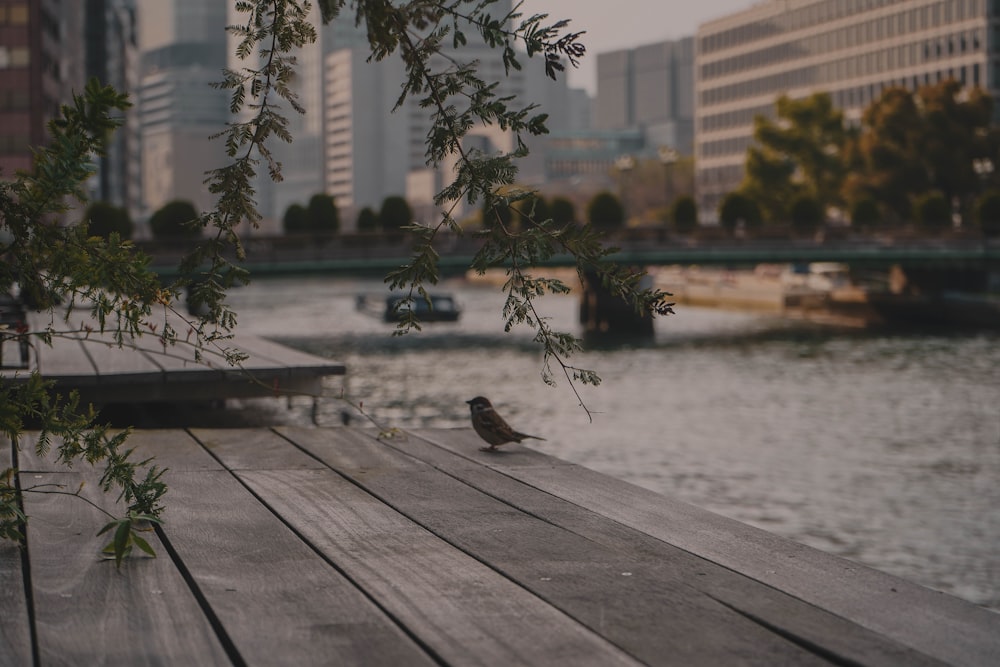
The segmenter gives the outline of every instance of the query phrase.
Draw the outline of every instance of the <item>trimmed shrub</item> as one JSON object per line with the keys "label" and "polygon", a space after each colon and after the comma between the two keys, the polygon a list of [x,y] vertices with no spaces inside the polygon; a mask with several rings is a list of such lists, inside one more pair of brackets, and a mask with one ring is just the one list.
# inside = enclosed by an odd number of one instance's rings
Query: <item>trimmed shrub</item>
{"label": "trimmed shrub", "polygon": [[825,218],[823,206],[816,198],[808,195],[800,195],[794,199],[790,208],[790,214],[792,226],[795,232],[800,235],[806,236],[814,234],[821,226]]}
{"label": "trimmed shrub", "polygon": [[852,225],[856,228],[862,230],[869,230],[878,226],[882,221],[881,212],[878,204],[876,200],[869,197],[865,197],[853,202],[850,209],[850,217]]}
{"label": "trimmed shrub", "polygon": [[378,231],[378,217],[375,211],[370,207],[363,207],[359,213],[357,219],[357,231],[361,233],[373,233]]}
{"label": "trimmed shrub", "polygon": [[549,205],[543,197],[539,196],[533,196],[516,203],[516,208],[524,215],[520,223],[524,224],[529,216],[537,223],[542,223],[552,218],[551,210]]}
{"label": "trimmed shrub", "polygon": [[951,206],[944,195],[939,191],[935,190],[927,193],[918,198],[915,202],[914,210],[917,223],[921,229],[929,233],[937,233],[950,227],[952,213]]}
{"label": "trimmed shrub", "polygon": [[698,227],[698,215],[697,204],[693,197],[685,195],[675,200],[671,212],[671,218],[674,231],[679,234],[690,234]]}
{"label": "trimmed shrub", "polygon": [[741,219],[747,231],[756,230],[761,226],[762,218],[760,209],[756,202],[748,197],[738,192],[731,192],[724,197],[720,203],[719,212],[719,219],[722,226],[729,234],[733,234],[736,230]]}
{"label": "trimmed shrub", "polygon": [[411,208],[403,197],[399,196],[389,196],[384,199],[379,214],[379,220],[382,230],[386,232],[390,232],[397,231],[413,222],[413,216]]}
{"label": "trimmed shrub", "polygon": [[149,222],[154,239],[192,239],[201,236],[201,225],[191,222],[199,219],[198,213],[191,201],[181,200],[175,200],[166,204],[152,215]]}
{"label": "trimmed shrub", "polygon": [[287,208],[283,217],[283,228],[286,235],[305,234],[309,229],[309,216],[306,208],[299,204],[292,204]]}
{"label": "trimmed shrub", "polygon": [[340,227],[339,212],[332,196],[320,193],[312,196],[309,201],[306,209],[309,229],[312,233],[323,235],[332,235],[337,233]]}
{"label": "trimmed shrub", "polygon": [[984,235],[988,237],[996,237],[1000,236],[1000,191],[996,190],[991,190],[983,195],[976,203],[976,218]]}
{"label": "trimmed shrub", "polygon": [[596,229],[603,230],[611,230],[623,227],[625,222],[625,210],[619,198],[610,192],[605,191],[594,196],[588,204],[587,213],[587,222]]}
{"label": "trimmed shrub", "polygon": [[499,216],[499,221],[505,228],[510,228],[514,219],[514,213],[510,206],[506,204],[502,198],[496,198],[494,206],[490,207],[484,202],[481,212],[482,221],[484,226],[495,223]]}
{"label": "trimmed shrub", "polygon": [[117,233],[121,239],[131,239],[134,226],[125,208],[118,207],[106,202],[99,202],[91,203],[84,215],[84,220],[87,224],[89,234],[107,239],[113,233]]}
{"label": "trimmed shrub", "polygon": [[572,201],[563,197],[554,197],[550,206],[551,212],[551,216],[556,227],[562,228],[577,221],[577,216],[575,207]]}

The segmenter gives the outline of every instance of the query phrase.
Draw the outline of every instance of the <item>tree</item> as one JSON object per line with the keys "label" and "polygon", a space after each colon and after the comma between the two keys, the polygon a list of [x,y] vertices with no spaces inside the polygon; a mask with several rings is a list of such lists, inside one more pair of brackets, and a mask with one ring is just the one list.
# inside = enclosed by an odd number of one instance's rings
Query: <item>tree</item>
{"label": "tree", "polygon": [[740,189],[743,194],[757,202],[765,219],[772,222],[783,222],[788,219],[790,203],[798,196],[807,195],[817,200],[822,208],[842,205],[841,192],[846,173],[843,157],[849,134],[842,113],[834,107],[830,95],[826,93],[816,93],[804,99],[792,99],[783,94],[775,103],[776,120],[757,115],[754,122],[754,144],[748,149],[745,180]]}
{"label": "tree", "polygon": [[398,196],[389,196],[384,199],[379,212],[379,220],[382,230],[388,232],[401,230],[404,227],[413,223],[413,214],[411,209],[405,198]]}
{"label": "tree", "polygon": [[83,220],[87,225],[88,233],[108,239],[112,233],[118,234],[121,239],[131,239],[133,228],[132,220],[125,209],[106,202],[94,202],[86,210]]}
{"label": "tree", "polygon": [[685,195],[675,200],[671,213],[671,218],[674,229],[678,234],[690,234],[698,227],[698,212],[696,202],[692,196]]}
{"label": "tree", "polygon": [[154,238],[159,240],[176,239],[191,239],[198,238],[201,234],[201,228],[199,224],[199,215],[193,204],[189,201],[183,200],[173,200],[154,212],[149,221]]}
{"label": "tree", "polygon": [[286,210],[283,219],[283,229],[286,235],[291,235],[302,234],[306,232],[310,229],[310,221],[307,209],[300,204],[295,203],[290,205]]}
{"label": "tree", "polygon": [[319,235],[332,235],[337,233],[340,227],[339,212],[332,196],[320,193],[312,196],[308,202],[307,211],[308,229],[313,233]]}
{"label": "tree", "polygon": [[951,205],[942,192],[935,190],[918,197],[915,203],[914,209],[918,223],[923,230],[932,234],[937,233],[951,226],[951,218],[952,214]]}
{"label": "tree", "polygon": [[559,230],[569,225],[575,223],[577,218],[575,206],[570,200],[564,197],[554,197],[550,206],[552,219],[554,224]]}
{"label": "tree", "polygon": [[377,213],[370,207],[365,207],[359,212],[356,223],[358,232],[363,233],[372,233],[377,231],[379,223]]}
{"label": "tree", "polygon": [[889,88],[864,111],[859,135],[850,152],[848,166],[852,175],[845,185],[845,194],[849,200],[873,197],[896,222],[909,222],[915,199],[932,190],[939,190],[947,201],[959,200],[967,211],[983,185],[974,169],[975,159],[987,159],[1000,165],[1000,130],[991,122],[993,102],[987,93],[978,88],[966,90],[957,82],[951,79],[919,89],[915,94],[901,87]]}
{"label": "tree", "polygon": [[1000,190],[991,190],[984,194],[978,201],[976,207],[976,218],[980,226],[982,233],[987,237],[995,237],[1000,236]]}
{"label": "tree", "polygon": [[[235,55],[243,62],[223,71],[219,87],[230,92],[234,120],[218,132],[230,162],[205,174],[208,190],[217,197],[215,209],[200,214],[190,209],[153,228],[177,233],[176,219],[185,217],[200,240],[179,265],[179,279],[163,286],[133,245],[86,235],[83,227],[43,224],[63,213],[68,198],[83,199],[82,185],[91,175],[91,157],[103,154],[105,138],[118,124],[111,116],[129,105],[124,96],[93,81],[50,129],[52,145],[37,152],[34,172],[0,185],[0,254],[10,261],[0,264],[1,287],[8,288],[16,281],[49,308],[63,298],[92,306],[92,313],[121,346],[153,330],[161,346],[191,345],[197,362],[205,345],[218,345],[233,365],[246,356],[223,345],[235,325],[235,315],[223,301],[228,287],[248,281],[240,226],[256,227],[261,218],[254,201],[256,172],[261,165],[275,181],[283,176],[269,142],[292,140],[281,106],[304,112],[290,85],[295,75],[294,50],[317,39],[309,17],[310,5],[302,0],[246,0],[235,4],[239,15],[229,29],[235,39]],[[476,64],[444,49],[467,42],[467,31],[499,49],[506,69],[522,69],[521,59],[539,55],[546,74],[554,78],[584,55],[579,33],[567,32],[564,20],[547,24],[545,15],[490,15],[491,3],[453,3],[447,0],[355,0],[317,0],[324,22],[350,10],[368,38],[372,60],[400,57],[405,71],[396,107],[411,97],[432,115],[425,156],[429,167],[438,169],[447,161],[454,179],[437,194],[434,204],[443,207],[440,220],[413,228],[414,254],[410,261],[387,276],[389,286],[420,294],[440,277],[433,242],[441,230],[462,231],[453,208],[461,201],[494,202],[517,176],[513,160],[528,154],[523,136],[546,134],[546,114],[497,95],[494,83],[477,75]],[[595,372],[570,365],[566,358],[581,347],[574,336],[552,330],[535,309],[535,299],[544,293],[569,291],[561,281],[532,276],[526,269],[534,258],[563,250],[577,257],[581,269],[597,270],[605,284],[634,303],[638,311],[667,315],[672,311],[663,291],[641,289],[639,274],[604,261],[610,253],[589,229],[555,232],[548,221],[531,220],[516,233],[489,222],[471,268],[481,273],[497,265],[510,273],[504,310],[506,329],[522,324],[533,327],[542,350],[542,378],[554,383],[553,363],[573,383],[598,384]],[[125,515],[111,524],[117,561],[134,545],[144,548],[135,526],[144,521],[157,521],[165,488],[154,465],[140,480],[121,445],[128,435],[95,428],[91,417],[70,398],[65,403],[48,395],[49,384],[36,371],[27,385],[1,386],[3,431],[16,441],[26,415],[36,416],[48,433],[59,437],[61,459],[107,460],[112,485],[121,484]],[[463,141],[471,129],[484,125],[499,126],[511,134],[513,151],[489,155],[466,152]],[[12,470],[0,476],[0,533],[16,538],[25,518],[19,509],[20,488],[10,484]],[[166,322],[152,322],[152,312],[166,310],[185,316],[174,306],[187,287],[191,298],[207,306],[202,317],[189,321],[182,337]],[[34,337],[43,342],[58,334],[50,328],[42,332],[0,331],[4,338]],[[399,326],[402,334],[417,325],[412,310]]]}
{"label": "tree", "polygon": [[543,221],[551,219],[552,217],[551,209],[547,201],[541,196],[533,195],[517,202],[514,207],[517,212],[518,217],[530,220]]}
{"label": "tree", "polygon": [[513,229],[515,215],[511,203],[505,199],[497,199],[492,202],[483,204],[481,208],[481,218],[484,226],[496,224],[508,229]]}
{"label": "tree", "polygon": [[[24,294],[30,294],[34,308],[54,311],[42,331],[0,329],[0,342],[11,340],[41,344],[56,337],[84,337],[90,333],[70,324],[69,314],[55,314],[54,305],[62,303],[87,309],[120,344],[144,330],[153,304],[169,303],[171,296],[148,267],[149,261],[131,243],[116,235],[102,236],[89,233],[86,225],[49,224],[66,215],[69,201],[85,202],[83,185],[93,173],[93,155],[103,155],[106,138],[121,122],[118,114],[130,106],[125,96],[92,78],[72,105],[63,106],[61,118],[49,124],[50,145],[36,149],[33,171],[17,174],[13,180],[0,183],[0,291],[9,292],[16,283]],[[146,552],[151,550],[138,531],[139,523],[159,523],[165,486],[161,480],[162,470],[151,464],[142,476],[125,443],[128,431],[114,431],[100,422],[91,407],[80,405],[78,394],[59,395],[53,383],[34,369],[23,383],[0,381],[0,431],[16,445],[29,419],[41,431],[35,448],[41,456],[51,447],[58,461],[67,465],[87,462],[102,470],[105,491],[119,492],[120,516],[109,515],[112,541],[109,547],[119,565],[133,545]],[[26,517],[22,511],[21,494],[36,492],[60,493],[51,489],[35,489],[9,467],[0,470],[0,538],[23,540]],[[161,340],[170,340],[170,332],[160,330]]]}
{"label": "tree", "polygon": [[800,195],[793,202],[790,208],[790,217],[793,228],[797,234],[805,236],[814,234],[820,227],[824,220],[824,210],[817,198],[807,195]]}
{"label": "tree", "polygon": [[610,192],[605,191],[599,193],[592,198],[588,205],[587,212],[587,221],[594,229],[605,231],[621,228],[625,222],[625,211],[620,199]]}
{"label": "tree", "polygon": [[853,226],[860,230],[870,230],[876,227],[881,221],[881,214],[878,203],[871,196],[865,196],[853,202],[850,209],[850,219]]}
{"label": "tree", "polygon": [[752,231],[758,229],[762,222],[760,209],[755,201],[740,192],[733,192],[726,195],[720,202],[719,215],[720,224],[728,232],[732,234],[739,228],[741,223],[746,231]]}

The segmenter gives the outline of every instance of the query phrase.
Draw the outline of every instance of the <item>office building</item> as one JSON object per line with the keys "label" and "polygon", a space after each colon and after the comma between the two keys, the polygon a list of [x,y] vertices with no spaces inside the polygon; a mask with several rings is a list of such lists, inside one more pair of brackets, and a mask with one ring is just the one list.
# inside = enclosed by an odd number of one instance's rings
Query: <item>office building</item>
{"label": "office building", "polygon": [[[278,111],[287,120],[287,128],[293,139],[287,143],[272,135],[268,142],[268,147],[276,161],[280,163],[282,179],[274,182],[264,164],[258,170],[256,188],[258,210],[264,219],[260,222],[261,234],[280,233],[281,223],[288,208],[294,204],[306,206],[313,195],[324,193],[323,138],[323,91],[324,61],[323,52],[324,39],[318,10],[314,4],[309,17],[310,22],[317,27],[317,40],[294,50],[289,55],[295,58],[294,74],[288,86],[306,113],[296,112],[284,99],[277,102]],[[239,69],[249,66],[249,61],[240,61],[235,54],[236,40],[231,38],[229,52],[231,69]],[[231,10],[230,22],[235,23],[247,16]],[[251,110],[244,110],[244,116],[248,116]]]}
{"label": "office building", "polygon": [[597,91],[593,129],[603,131],[639,129],[645,138],[646,151],[654,155],[659,147],[666,146],[685,154],[691,154],[693,141],[694,96],[694,40],[690,36],[679,40],[658,42],[629,49],[597,54]]}
{"label": "office building", "polygon": [[[94,78],[125,93],[135,93],[138,83],[138,56],[134,0],[87,0],[83,3],[72,3],[84,9],[84,58],[80,61],[83,66],[79,81]],[[96,172],[88,186],[90,200],[110,203],[127,210],[133,219],[139,216],[141,209],[141,159],[138,107],[134,106],[123,112],[114,112],[123,124],[109,137],[105,155],[95,157]]]}
{"label": "office building", "polygon": [[[419,106],[419,100],[411,97],[399,110],[391,111],[400,93],[404,75],[403,64],[394,56],[377,63],[367,62],[369,48],[364,36],[353,29],[351,17],[344,17],[324,32],[325,46],[324,117],[326,189],[347,212],[349,221],[361,207],[378,208],[386,196],[404,195],[419,215],[430,216],[433,196],[448,183],[455,163],[451,160],[433,169],[426,164],[425,143],[432,124],[431,111]],[[545,76],[542,59],[522,57],[523,70],[504,71],[500,50],[487,47],[479,35],[467,30],[468,44],[446,55],[464,62],[478,61],[480,79],[500,82],[496,95],[514,97],[514,105],[539,104],[538,113],[549,113],[548,128],[554,134],[572,128],[580,115],[571,108],[571,99],[564,75],[553,81]],[[523,137],[531,152],[527,158],[519,161],[519,183],[537,185],[546,180],[545,137]],[[488,153],[514,150],[512,134],[495,127],[474,127],[465,146]],[[431,67],[441,69],[451,65],[443,55],[432,59]],[[490,9],[492,15],[509,8],[505,2]]]}
{"label": "office building", "polygon": [[47,123],[59,115],[59,108],[67,88],[61,69],[64,59],[60,37],[61,3],[57,0],[0,0],[0,178],[7,180],[12,179],[16,170],[31,170],[33,163],[31,148],[45,145],[48,141]]}
{"label": "office building", "polygon": [[743,178],[746,152],[752,141],[753,121],[758,114],[773,116],[774,102],[782,94],[798,99],[816,92],[828,92],[850,122],[858,122],[863,110],[889,86],[902,86],[911,90],[949,78],[986,89],[996,98],[1000,88],[1000,43],[997,39],[1000,7],[988,0],[772,0],[701,25],[696,33],[697,51],[695,62],[697,187],[701,212],[712,215],[723,195],[738,188]]}
{"label": "office building", "polygon": [[223,141],[208,138],[222,130],[230,119],[228,91],[215,89],[211,84],[220,81],[227,62],[227,43],[225,34],[228,0],[138,0],[138,42],[141,55],[138,98],[142,144],[142,198],[144,214],[151,214],[171,200],[180,199],[191,201],[199,211],[214,209],[215,199],[203,182],[207,171],[227,164]]}

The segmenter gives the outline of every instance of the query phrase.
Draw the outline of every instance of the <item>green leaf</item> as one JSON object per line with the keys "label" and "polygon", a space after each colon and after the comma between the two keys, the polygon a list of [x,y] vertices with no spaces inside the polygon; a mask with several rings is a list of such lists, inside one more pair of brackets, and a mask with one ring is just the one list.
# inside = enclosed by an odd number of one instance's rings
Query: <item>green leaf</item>
{"label": "green leaf", "polygon": [[155,549],[154,551],[147,541],[134,533],[132,535],[132,540],[137,547],[141,550],[146,553],[150,556],[155,558],[156,556]]}
{"label": "green leaf", "polygon": [[126,519],[120,521],[115,533],[112,544],[116,563],[116,567],[120,567],[121,562],[127,554],[130,544],[130,540],[132,532],[131,521]]}

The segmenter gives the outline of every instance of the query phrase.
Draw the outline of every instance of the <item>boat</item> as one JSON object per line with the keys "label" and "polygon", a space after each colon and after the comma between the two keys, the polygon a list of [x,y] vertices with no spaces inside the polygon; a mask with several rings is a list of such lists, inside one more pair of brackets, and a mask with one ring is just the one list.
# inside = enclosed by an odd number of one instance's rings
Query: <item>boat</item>
{"label": "boat", "polygon": [[376,306],[367,295],[359,295],[356,300],[357,310],[380,315],[385,322],[399,322],[411,308],[417,319],[422,322],[456,322],[461,314],[461,310],[455,298],[451,294],[439,293],[432,293],[425,298],[418,294],[410,295],[399,293],[395,293],[385,297],[384,304],[379,314]]}

